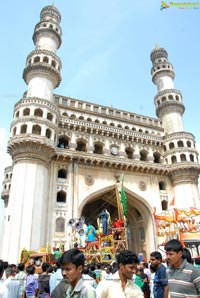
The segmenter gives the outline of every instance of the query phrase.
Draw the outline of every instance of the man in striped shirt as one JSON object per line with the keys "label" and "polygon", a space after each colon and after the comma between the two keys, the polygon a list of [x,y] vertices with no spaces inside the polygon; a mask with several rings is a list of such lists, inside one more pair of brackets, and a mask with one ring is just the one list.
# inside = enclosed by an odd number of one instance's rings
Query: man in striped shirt
{"label": "man in striped shirt", "polygon": [[191,264],[187,262],[187,260],[183,258],[183,247],[180,241],[176,240],[177,239],[172,239],[166,243],[165,248],[166,252],[167,260],[169,267],[167,270],[168,285],[169,289],[170,298],[180,298],[185,297],[200,298],[200,271],[196,267]]}

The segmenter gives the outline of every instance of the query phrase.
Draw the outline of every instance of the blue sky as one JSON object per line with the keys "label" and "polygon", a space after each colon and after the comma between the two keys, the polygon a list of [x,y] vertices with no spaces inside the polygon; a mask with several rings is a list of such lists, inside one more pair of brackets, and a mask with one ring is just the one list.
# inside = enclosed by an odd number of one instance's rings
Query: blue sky
{"label": "blue sky", "polygon": [[[161,1],[105,0],[75,0],[71,1],[63,0],[55,0],[54,4],[59,10],[62,16],[61,26],[63,31],[63,43],[57,53],[63,62],[61,86],[54,91],[56,93],[81,99],[149,116],[155,117],[154,97],[157,91],[151,80],[150,72],[151,68],[150,53],[157,43],[168,51],[169,60],[173,65],[176,73],[175,82],[175,88],[181,91],[186,109],[183,119],[185,131],[194,133],[198,145],[200,141],[199,108],[200,62],[199,55],[200,51],[199,32],[200,9],[181,9],[173,7],[160,11]],[[32,38],[34,27],[39,20],[40,11],[44,6],[53,4],[50,1],[42,0],[27,1],[23,0],[14,1],[8,0],[1,3],[0,33],[1,37],[0,58],[0,184],[4,166],[8,165],[10,161],[5,152],[13,111],[13,106],[22,96],[26,88],[22,75],[27,55],[34,49]]]}

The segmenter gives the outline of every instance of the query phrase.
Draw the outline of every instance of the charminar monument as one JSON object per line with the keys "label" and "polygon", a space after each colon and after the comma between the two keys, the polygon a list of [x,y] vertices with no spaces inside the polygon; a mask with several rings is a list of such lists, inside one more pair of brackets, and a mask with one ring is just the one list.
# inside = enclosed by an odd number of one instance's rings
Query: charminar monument
{"label": "charminar monument", "polygon": [[128,207],[127,218],[127,239],[129,248],[146,256],[157,247],[157,243],[153,213],[154,207],[157,213],[174,208],[198,208],[200,201],[198,187],[200,168],[194,135],[184,130],[182,117],[185,109],[181,92],[174,87],[175,72],[173,66],[168,60],[168,54],[166,50],[157,46],[151,51],[150,58],[152,62],[151,75],[156,88],[154,102],[157,119],[137,114],[57,94],[55,89],[61,84],[62,61],[57,52],[62,43],[61,14],[55,6],[47,6],[42,9],[39,22],[35,26],[33,34],[34,49],[28,54],[23,72],[23,78],[27,86],[27,90],[15,105],[11,127],[11,136],[8,143],[8,151],[13,161],[12,167],[6,168],[1,197],[5,204],[5,211],[1,258],[10,262],[19,262],[20,251],[24,248],[38,251],[48,243],[53,247],[58,247],[61,243],[68,249],[70,219],[84,217],[86,222],[96,224],[96,220],[102,209],[106,208],[113,220],[117,215],[116,184],[120,184],[123,175]]}

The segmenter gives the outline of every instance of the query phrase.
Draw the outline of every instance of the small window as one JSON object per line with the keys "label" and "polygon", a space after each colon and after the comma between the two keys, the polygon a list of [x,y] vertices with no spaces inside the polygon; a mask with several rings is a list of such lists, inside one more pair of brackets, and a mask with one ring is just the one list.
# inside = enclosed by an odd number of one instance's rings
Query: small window
{"label": "small window", "polygon": [[159,184],[159,190],[166,190],[166,186],[164,182],[162,181],[160,181]]}
{"label": "small window", "polygon": [[162,208],[163,212],[164,211],[168,210],[168,201],[166,200],[162,200],[161,204]]}
{"label": "small window", "polygon": [[60,203],[66,203],[66,192],[63,191],[59,191],[57,194],[57,202]]}
{"label": "small window", "polygon": [[58,178],[66,179],[67,177],[67,171],[64,169],[60,169],[58,172]]}

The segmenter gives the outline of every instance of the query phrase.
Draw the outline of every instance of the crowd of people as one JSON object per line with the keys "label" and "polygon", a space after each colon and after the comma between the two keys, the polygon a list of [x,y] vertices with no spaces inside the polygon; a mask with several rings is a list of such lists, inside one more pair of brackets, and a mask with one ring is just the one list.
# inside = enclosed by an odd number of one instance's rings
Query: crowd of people
{"label": "crowd of people", "polygon": [[142,298],[164,298],[191,297],[195,298],[200,297],[200,269],[194,264],[189,251],[183,247],[180,241],[173,239],[166,243],[165,247],[166,259],[164,263],[160,251],[155,251],[151,252],[149,262],[139,262],[138,256],[133,252],[129,250],[120,251],[116,258],[112,263],[102,264],[97,263],[85,264],[85,258],[83,252],[77,248],[73,248],[64,252],[61,256],[57,258],[56,265],[52,266],[47,262],[41,263],[42,272],[38,274],[34,263],[26,266],[22,263],[17,265],[13,264],[9,264],[0,260],[0,298],[33,298],[37,297],[44,298]]}

